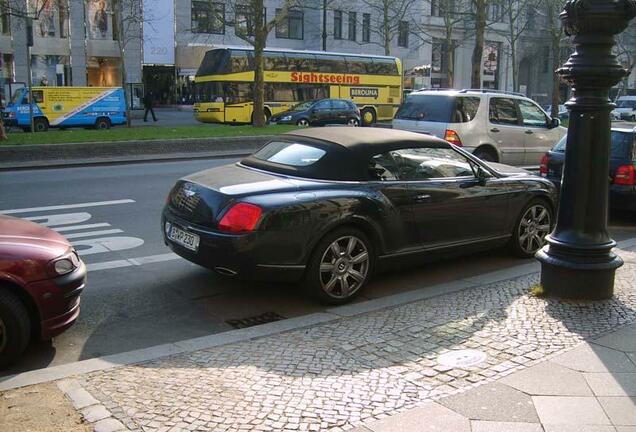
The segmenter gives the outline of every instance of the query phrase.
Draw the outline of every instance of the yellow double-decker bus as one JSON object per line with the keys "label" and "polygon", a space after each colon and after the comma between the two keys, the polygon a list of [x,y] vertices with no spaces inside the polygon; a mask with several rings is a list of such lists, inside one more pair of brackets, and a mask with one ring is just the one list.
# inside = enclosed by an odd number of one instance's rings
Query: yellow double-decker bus
{"label": "yellow double-decker bus", "polygon": [[[360,108],[363,124],[371,124],[379,120],[391,120],[401,102],[402,88],[402,67],[399,59],[393,57],[293,50],[266,49],[264,53],[264,66],[265,114],[268,118],[304,101],[326,98],[339,98],[350,99]],[[225,47],[210,50],[205,55],[195,77],[195,97],[194,112],[196,119],[202,122],[229,123],[251,123],[253,108],[254,57],[252,49],[244,47]]]}

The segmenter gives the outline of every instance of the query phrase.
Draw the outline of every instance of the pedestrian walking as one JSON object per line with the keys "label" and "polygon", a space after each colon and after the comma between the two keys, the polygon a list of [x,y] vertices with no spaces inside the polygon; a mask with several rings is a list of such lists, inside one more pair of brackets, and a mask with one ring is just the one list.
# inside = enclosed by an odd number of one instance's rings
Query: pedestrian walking
{"label": "pedestrian walking", "polygon": [[152,115],[153,121],[157,121],[153,108],[154,99],[152,91],[149,91],[145,94],[144,99],[145,110],[144,117],[144,122],[147,122],[147,118],[149,111]]}

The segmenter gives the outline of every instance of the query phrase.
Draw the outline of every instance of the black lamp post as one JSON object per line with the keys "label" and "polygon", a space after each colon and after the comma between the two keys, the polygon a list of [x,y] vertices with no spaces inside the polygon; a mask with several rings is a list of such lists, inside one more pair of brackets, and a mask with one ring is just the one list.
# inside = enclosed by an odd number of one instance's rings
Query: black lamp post
{"label": "black lamp post", "polygon": [[566,35],[571,36],[575,51],[564,65],[557,72],[563,81],[572,87],[572,98],[566,103],[570,116],[561,193],[556,226],[554,230],[546,239],[548,244],[535,255],[541,263],[541,282],[547,294],[566,298],[597,299],[610,298],[613,294],[615,270],[623,264],[622,260],[610,251],[616,244],[609,236],[607,226],[610,131],[610,112],[613,106],[608,97],[609,89],[626,75],[626,71],[611,52],[615,42],[614,36],[624,30],[636,13],[636,0],[569,0],[560,15]]}

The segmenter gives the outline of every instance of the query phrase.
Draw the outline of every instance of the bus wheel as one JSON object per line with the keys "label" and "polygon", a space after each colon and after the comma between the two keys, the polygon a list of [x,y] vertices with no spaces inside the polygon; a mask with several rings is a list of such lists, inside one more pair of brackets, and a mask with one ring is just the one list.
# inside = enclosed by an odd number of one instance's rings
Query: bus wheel
{"label": "bus wheel", "polygon": [[45,132],[48,130],[49,126],[48,121],[44,118],[36,118],[38,119],[34,119],[34,128],[35,132]]}
{"label": "bus wheel", "polygon": [[376,115],[374,110],[370,108],[366,108],[362,110],[361,115],[362,123],[364,126],[368,126],[375,123],[377,119]]}
{"label": "bus wheel", "polygon": [[308,120],[303,118],[297,121],[297,125],[302,127],[306,127],[310,126],[310,124]]}
{"label": "bus wheel", "polygon": [[102,117],[97,119],[95,124],[95,128],[101,130],[106,130],[110,128],[111,126],[110,120],[107,118]]}

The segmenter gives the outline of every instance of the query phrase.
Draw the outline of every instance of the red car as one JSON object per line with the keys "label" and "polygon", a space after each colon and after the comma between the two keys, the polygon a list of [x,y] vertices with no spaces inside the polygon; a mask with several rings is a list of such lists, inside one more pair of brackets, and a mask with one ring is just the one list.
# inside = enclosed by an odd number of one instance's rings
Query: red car
{"label": "red car", "polygon": [[7,216],[0,215],[0,367],[6,366],[18,359],[32,338],[48,340],[64,331],[73,324],[79,315],[80,305],[80,294],[84,288],[86,279],[86,267],[72,246],[63,236],[52,230],[31,222]]}

